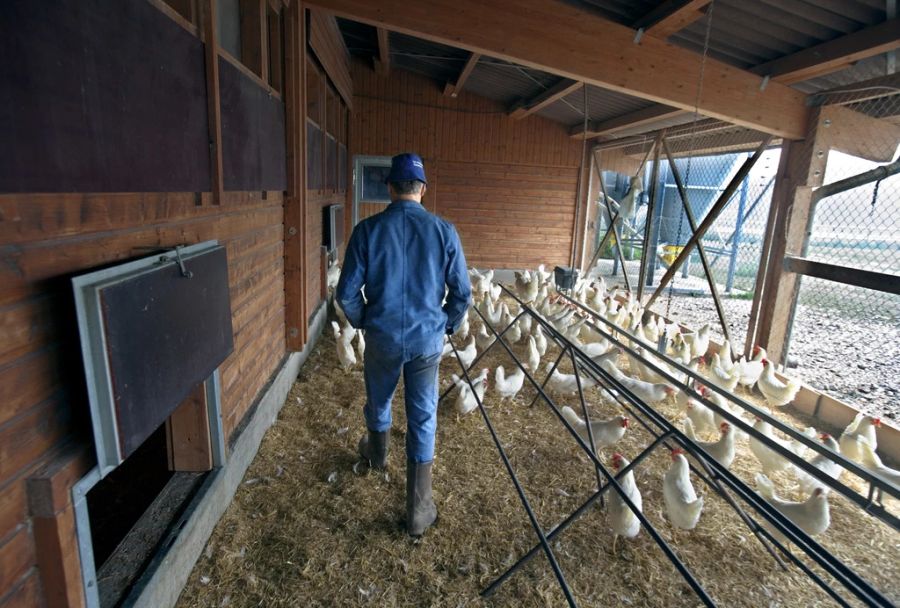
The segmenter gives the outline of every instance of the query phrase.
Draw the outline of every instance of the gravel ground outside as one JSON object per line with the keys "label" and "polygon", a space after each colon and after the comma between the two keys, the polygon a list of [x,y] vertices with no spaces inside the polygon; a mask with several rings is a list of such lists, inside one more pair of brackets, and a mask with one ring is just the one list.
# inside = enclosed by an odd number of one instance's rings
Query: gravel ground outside
{"label": "gravel ground outside", "polygon": [[[852,318],[836,312],[799,304],[790,347],[790,359],[797,365],[787,370],[788,374],[799,378],[816,389],[833,396],[864,412],[900,421],[900,323],[887,317],[874,315],[866,319]],[[673,296],[670,308],[671,318],[691,327],[699,327],[708,322],[718,327],[714,304],[711,297]],[[742,349],[752,301],[744,299],[724,299],[723,304],[736,350]],[[662,297],[654,307],[655,312],[665,313],[668,298]]]}

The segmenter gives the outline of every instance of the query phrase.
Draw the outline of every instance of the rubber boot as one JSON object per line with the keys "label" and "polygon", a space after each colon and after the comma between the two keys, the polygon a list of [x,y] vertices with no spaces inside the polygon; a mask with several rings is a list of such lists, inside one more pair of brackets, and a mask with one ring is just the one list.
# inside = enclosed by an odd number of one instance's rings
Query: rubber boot
{"label": "rubber boot", "polygon": [[417,463],[407,460],[407,530],[410,536],[417,537],[421,536],[437,519],[437,511],[432,494],[432,463]]}
{"label": "rubber boot", "polygon": [[359,440],[358,450],[361,457],[369,463],[370,468],[382,471],[386,468],[389,443],[389,435],[390,431],[378,432],[369,431]]}

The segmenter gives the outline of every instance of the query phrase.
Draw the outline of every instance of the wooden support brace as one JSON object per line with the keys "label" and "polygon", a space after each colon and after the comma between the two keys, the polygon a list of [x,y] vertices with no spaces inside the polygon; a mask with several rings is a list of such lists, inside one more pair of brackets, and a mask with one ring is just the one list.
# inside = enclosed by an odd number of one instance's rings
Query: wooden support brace
{"label": "wooden support brace", "polygon": [[[698,240],[697,245],[701,261],[714,302],[725,339],[731,341],[728,325],[718,290],[702,240]],[[677,190],[687,217],[692,234],[696,233],[697,229],[696,219],[691,208],[687,192],[679,171],[665,139],[663,139],[662,144],[675,181]]]}
{"label": "wooden support brace", "polygon": [[287,141],[287,189],[284,204],[285,327],[286,344],[289,351],[300,351],[307,342],[308,316],[305,289],[307,282],[306,237],[306,150],[306,113],[307,109],[306,92],[306,11],[304,5],[296,0],[283,12],[285,35],[285,110]]}
{"label": "wooden support brace", "polygon": [[217,33],[216,0],[203,0],[203,27],[205,46],[206,85],[209,139],[210,169],[212,202],[215,206],[220,204],[224,188],[223,181],[223,163],[221,145],[221,116]]}
{"label": "wooden support brace", "polygon": [[78,549],[74,505],[71,498],[71,490],[75,483],[88,472],[95,462],[92,454],[85,448],[72,446],[65,449],[61,454],[27,481],[29,505],[38,566],[43,590],[48,608],[80,608],[86,605],[82,586],[81,564]]}
{"label": "wooden support brace", "polygon": [[671,265],[661,280],[656,290],[647,302],[644,307],[649,309],[690,254],[694,246],[699,242],[727,205],[737,188],[752,168],[772,140],[772,136],[768,136],[757,148],[753,156],[746,161],[738,171],[709,211],[700,225]]}

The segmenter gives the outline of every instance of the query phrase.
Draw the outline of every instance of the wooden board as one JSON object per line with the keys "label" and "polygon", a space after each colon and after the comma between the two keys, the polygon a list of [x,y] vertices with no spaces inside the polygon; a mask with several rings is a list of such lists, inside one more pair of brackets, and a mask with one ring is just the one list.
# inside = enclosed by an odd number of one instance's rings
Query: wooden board
{"label": "wooden board", "polygon": [[334,16],[329,15],[322,11],[313,9],[309,14],[309,45],[320,62],[339,93],[349,107],[353,108],[353,91],[354,83],[351,77],[349,65],[350,61],[349,54]]}
{"label": "wooden board", "polygon": [[193,276],[183,277],[178,264],[167,264],[151,272],[113,284],[100,290],[106,348],[116,411],[116,421],[122,458],[126,458],[164,421],[196,386],[207,378],[233,350],[226,251],[219,247],[191,258],[184,264]]}
{"label": "wooden board", "polygon": [[219,63],[222,128],[223,176],[225,190],[273,190],[282,191],[286,189],[286,162],[284,105],[280,99],[269,94],[229,62],[220,58]]}
{"label": "wooden board", "polygon": [[100,0],[85,0],[74,3],[14,1],[0,3],[0,107],[17,109],[0,114],[0,192],[140,191],[208,191],[210,180],[203,47],[199,40],[145,0],[127,0],[111,3]]}

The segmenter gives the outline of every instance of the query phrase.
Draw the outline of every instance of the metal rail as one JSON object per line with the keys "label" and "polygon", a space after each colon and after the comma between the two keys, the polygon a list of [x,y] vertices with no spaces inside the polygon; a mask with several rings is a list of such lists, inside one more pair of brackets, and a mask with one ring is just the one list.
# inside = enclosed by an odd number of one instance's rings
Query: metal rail
{"label": "metal rail", "polygon": [[[790,460],[793,464],[854,502],[862,509],[885,522],[896,530],[900,530],[900,520],[883,508],[872,504],[871,500],[862,499],[858,492],[825,474],[801,457],[762,434],[736,415],[706,399],[688,385],[679,380],[648,357],[641,355],[626,342],[630,341],[647,345],[644,340],[615,325],[585,305],[565,295],[559,295],[611,328],[610,333],[593,324],[587,323],[589,327],[650,367],[659,375],[680,387],[694,399],[699,401],[748,434],[765,443],[769,448]],[[840,465],[845,469],[876,488],[886,492],[889,496],[900,499],[900,489],[840,454],[832,451],[819,442],[810,438],[758,407],[711,382],[700,374],[665,354],[654,349],[653,357],[691,377],[756,417],[765,421],[785,434]],[[613,336],[613,331],[625,336],[628,340],[624,342]]]}
{"label": "metal rail", "polygon": [[[735,495],[752,508],[852,593],[870,605],[879,606],[891,606],[890,602],[876,589],[814,541],[793,523],[753,491],[742,481],[712,458],[651,406],[643,402],[582,351],[576,347],[560,332],[535,311],[522,302],[506,286],[502,286],[504,291],[520,304],[521,310],[516,320],[525,313],[529,314],[560,347],[561,353],[551,370],[551,375],[567,352],[571,356],[582,403],[584,398],[579,369],[585,372],[608,391],[613,386],[620,396],[629,402],[661,430],[660,434],[652,431],[647,424],[617,397],[617,401],[656,437],[654,441],[638,455],[629,467],[635,467],[651,449],[672,439],[681,445],[698,460],[709,474],[709,479],[691,466],[701,479],[724,497],[728,495],[720,484],[727,486]],[[607,477],[607,483],[598,487],[597,491],[571,515],[555,527],[545,536],[540,532],[542,542],[531,550],[482,593],[489,594],[526,562],[532,558],[546,541],[553,538],[584,513],[589,506],[599,499],[610,485],[619,493],[679,572],[706,605],[715,605],[692,574],[656,530],[625,496],[616,480],[600,462],[593,450],[593,436],[589,431],[590,447],[582,439],[561,414],[553,401],[531,374],[527,371],[502,337],[508,327],[499,333],[476,308],[477,313],[495,336],[495,343],[499,342],[516,364],[522,368],[527,378],[538,394],[536,398],[542,398],[576,441],[579,446],[592,461],[597,471]],[[841,605],[847,605],[846,601],[821,577],[814,572],[781,543],[749,517],[735,504],[736,510],[751,530],[762,535],[785,553],[791,561]],[[704,399],[686,385],[687,392],[749,434],[759,439],[772,449],[781,452],[778,445],[748,425],[740,418]],[[667,371],[662,369],[651,360],[640,355],[627,344],[591,323],[592,329],[614,344],[640,359],[655,371],[675,384],[685,386]],[[561,296],[568,301],[577,305],[630,339],[637,340],[635,336],[616,327],[588,308],[566,296]],[[704,378],[698,376],[677,362],[671,361],[677,369],[706,382]],[[748,412],[766,414],[741,400],[737,400]],[[802,463],[815,470],[808,471],[819,479],[818,470],[801,459]],[[517,490],[521,488],[512,469],[508,466]],[[586,423],[591,428],[587,408],[583,407]],[[818,451],[831,455],[830,451],[823,448]],[[788,450],[784,450],[786,456],[796,456]],[[780,426],[785,426],[775,419],[771,419]],[[874,485],[870,490],[870,505]],[[570,590],[564,588],[568,598]],[[809,446],[818,449],[820,444]],[[853,495],[859,498],[858,494],[850,490]],[[491,426],[492,436],[497,440]],[[466,371],[466,380],[471,384]],[[831,478],[821,480],[827,483]]]}

